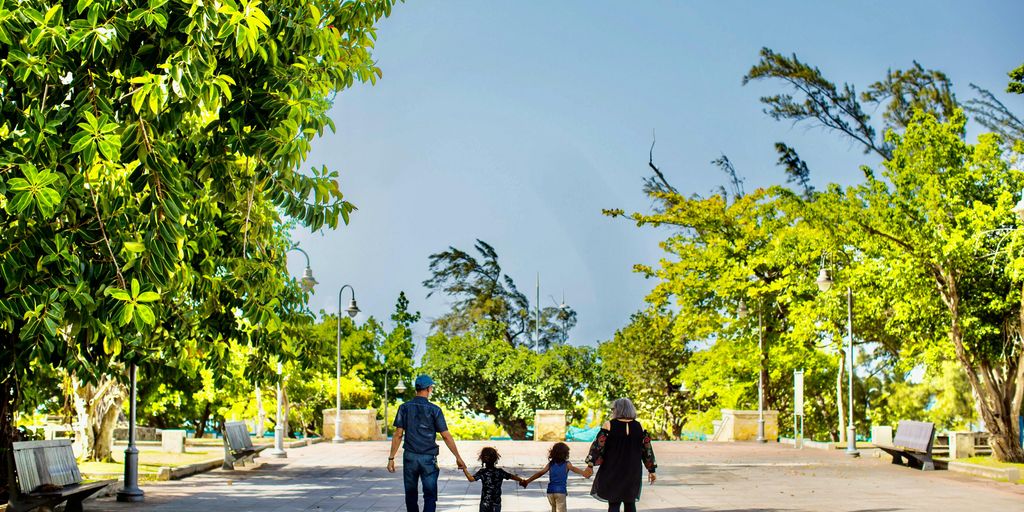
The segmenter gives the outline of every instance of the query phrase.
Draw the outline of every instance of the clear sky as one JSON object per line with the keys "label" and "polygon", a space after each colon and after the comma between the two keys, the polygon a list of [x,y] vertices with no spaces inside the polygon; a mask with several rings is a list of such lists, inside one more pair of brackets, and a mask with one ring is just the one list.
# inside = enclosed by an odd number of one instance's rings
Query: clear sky
{"label": "clear sky", "polygon": [[[839,138],[816,129],[772,121],[761,112],[760,95],[784,91],[779,83],[740,84],[762,47],[797,55],[836,82],[848,81],[862,90],[890,69],[910,67],[915,59],[926,67],[943,70],[953,79],[960,100],[971,98],[969,82],[993,90],[1019,115],[1024,114],[1024,97],[1005,94],[1007,72],[1024,62],[1024,1],[871,1],[849,2],[487,1],[415,0],[395,7],[392,17],[381,22],[375,57],[385,73],[376,86],[362,85],[339,95],[332,114],[339,130],[316,141],[309,164],[340,170],[342,191],[358,208],[347,227],[321,233],[295,232],[295,237],[309,253],[319,285],[311,302],[311,309],[335,311],[339,287],[352,284],[364,314],[386,319],[402,289],[425,318],[414,331],[419,354],[431,320],[448,310],[444,297],[426,298],[428,256],[452,246],[469,250],[477,237],[495,246],[504,269],[533,300],[536,275],[540,272],[542,303],[564,297],[580,316],[569,342],[586,345],[609,339],[637,311],[654,283],[631,271],[634,263],[655,263],[663,256],[658,243],[668,233],[601,216],[601,208],[648,209],[650,204],[641,191],[652,130],[657,130],[656,162],[682,192],[707,194],[725,181],[709,162],[724,152],[747,180],[747,190],[784,180],[772,143],[783,139],[798,149],[811,166],[814,184],[851,183],[859,179],[858,165],[878,162]],[[298,277],[305,263],[300,254],[294,252],[288,268]]]}

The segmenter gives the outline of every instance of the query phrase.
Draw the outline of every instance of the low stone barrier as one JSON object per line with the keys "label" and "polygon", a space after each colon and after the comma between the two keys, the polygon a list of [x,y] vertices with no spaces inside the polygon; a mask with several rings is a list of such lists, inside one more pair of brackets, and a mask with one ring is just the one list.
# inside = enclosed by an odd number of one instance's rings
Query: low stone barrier
{"label": "low stone barrier", "polygon": [[1010,468],[992,467],[953,461],[948,461],[948,470],[951,471],[999,480],[1003,480],[1015,483],[1020,480],[1020,471],[1016,468]]}
{"label": "low stone barrier", "polygon": [[[759,412],[755,410],[743,410],[721,409],[722,419],[718,426],[711,441],[751,441],[756,439],[758,426]],[[764,417],[765,422],[764,435],[767,441],[778,441],[778,411],[772,410],[764,410]]]}
{"label": "low stone barrier", "polygon": [[[355,441],[385,440],[381,424],[376,418],[378,412],[374,409],[354,409],[350,410],[341,410],[341,435],[343,439]],[[335,409],[324,409],[322,412],[324,421],[323,438],[330,439],[334,438],[334,431]]]}
{"label": "low stone barrier", "polygon": [[186,430],[176,430],[166,429],[160,431],[161,443],[161,450],[168,453],[180,454],[185,453],[185,446]]}
{"label": "low stone barrier", "polygon": [[561,441],[566,441],[566,410],[535,410],[534,433],[534,440],[546,442]]}
{"label": "low stone barrier", "polygon": [[[807,448],[825,450],[830,450],[835,449],[835,444],[830,442],[821,442],[805,439],[801,439],[801,446]],[[779,438],[779,443],[791,445],[796,445],[795,439],[782,437],[784,438]]]}

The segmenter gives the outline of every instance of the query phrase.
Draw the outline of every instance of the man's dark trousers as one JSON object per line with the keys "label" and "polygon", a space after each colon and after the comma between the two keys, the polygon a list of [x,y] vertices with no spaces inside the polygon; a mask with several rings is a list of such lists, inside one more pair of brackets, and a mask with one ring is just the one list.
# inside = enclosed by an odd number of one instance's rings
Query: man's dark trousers
{"label": "man's dark trousers", "polygon": [[418,503],[418,482],[422,480],[424,503],[423,512],[435,512],[438,492],[437,484],[439,473],[439,468],[437,464],[436,455],[426,454],[417,454],[406,451],[403,455],[403,472],[406,506],[407,512],[419,512]]}

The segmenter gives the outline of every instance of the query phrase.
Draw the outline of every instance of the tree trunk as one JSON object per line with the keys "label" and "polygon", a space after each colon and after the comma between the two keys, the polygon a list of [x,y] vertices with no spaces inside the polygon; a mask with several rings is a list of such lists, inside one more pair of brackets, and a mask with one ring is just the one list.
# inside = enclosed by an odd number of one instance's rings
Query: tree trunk
{"label": "tree trunk", "polygon": [[126,396],[126,388],[113,377],[105,375],[95,384],[86,383],[74,375],[70,378],[77,420],[75,424],[76,442],[81,448],[81,455],[84,460],[107,462],[112,460],[114,430]]}
{"label": "tree trunk", "polygon": [[957,358],[965,370],[972,388],[978,399],[978,410],[990,435],[989,440],[995,459],[1004,462],[1024,463],[1024,450],[1020,443],[1017,417],[1020,413],[1021,389],[1020,375],[1024,361],[1018,339],[1016,348],[1017,355],[1009,354],[1000,370],[1004,381],[1000,382],[987,362],[976,363],[968,352],[963,341],[963,330],[959,314],[959,297],[956,280],[948,274],[943,274],[945,287],[943,297],[951,314],[950,338],[954,346]]}
{"label": "tree trunk", "polygon": [[266,411],[263,404],[261,388],[258,383],[255,387],[255,391],[257,408],[257,415],[256,422],[254,426],[254,431],[257,437],[258,438],[262,438],[265,431]]}
{"label": "tree trunk", "polygon": [[202,415],[198,420],[195,434],[193,438],[199,439],[203,438],[210,417],[211,411],[211,406],[209,402],[207,402],[204,407]]}
{"label": "tree trunk", "polygon": [[17,340],[17,335],[6,331],[0,331],[0,503],[5,503],[9,497],[8,485],[13,479],[13,475],[8,475],[8,463],[13,442],[17,440],[17,432],[15,428],[14,413],[17,408],[19,397],[17,382],[17,376],[14,369],[14,345]]}
{"label": "tree trunk", "polygon": [[283,437],[288,438],[290,434],[288,416],[289,418],[289,413],[290,403],[288,399],[287,388],[282,385],[282,413]]}
{"label": "tree trunk", "polygon": [[837,396],[838,426],[837,430],[838,434],[838,439],[840,443],[846,442],[846,430],[844,427],[844,407],[842,383],[845,371],[845,351],[840,350],[839,368],[837,374],[837,382],[836,386]]}
{"label": "tree trunk", "polygon": [[513,440],[526,440],[527,422],[523,419],[516,418],[512,419],[505,419],[496,417],[496,421],[509,435]]}

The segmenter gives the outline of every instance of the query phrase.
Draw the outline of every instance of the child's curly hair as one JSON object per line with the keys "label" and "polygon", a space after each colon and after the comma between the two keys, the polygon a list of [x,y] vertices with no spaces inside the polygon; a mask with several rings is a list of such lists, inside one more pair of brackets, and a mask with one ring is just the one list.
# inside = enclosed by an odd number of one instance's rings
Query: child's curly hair
{"label": "child's curly hair", "polygon": [[495,448],[491,447],[484,447],[480,452],[478,456],[478,460],[486,466],[489,467],[493,467],[497,462],[500,458],[500,455]]}
{"label": "child's curly hair", "polygon": [[566,462],[569,456],[570,450],[569,446],[563,442],[558,442],[549,450],[548,459],[553,462],[560,463]]}

